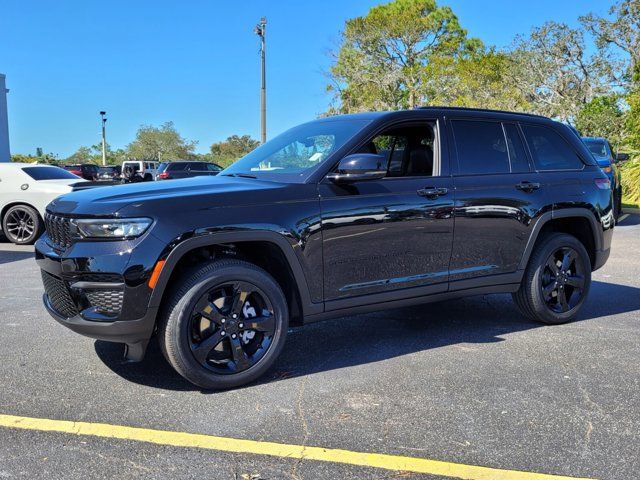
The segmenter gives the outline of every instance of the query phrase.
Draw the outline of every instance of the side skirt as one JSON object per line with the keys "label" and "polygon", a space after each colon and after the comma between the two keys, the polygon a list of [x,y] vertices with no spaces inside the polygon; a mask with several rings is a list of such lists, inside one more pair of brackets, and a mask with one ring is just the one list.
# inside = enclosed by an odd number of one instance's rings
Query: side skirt
{"label": "side skirt", "polygon": [[421,296],[360,305],[328,311],[323,313],[305,316],[303,324],[313,323],[319,321],[351,315],[423,304],[468,297],[478,295],[505,293],[512,293],[517,291],[520,286],[520,282],[495,285],[475,287]]}

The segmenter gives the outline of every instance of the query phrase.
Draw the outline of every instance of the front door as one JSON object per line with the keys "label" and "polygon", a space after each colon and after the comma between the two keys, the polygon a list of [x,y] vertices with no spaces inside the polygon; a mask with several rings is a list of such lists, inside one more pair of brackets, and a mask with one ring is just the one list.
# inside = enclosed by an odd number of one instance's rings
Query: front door
{"label": "front door", "polygon": [[390,127],[365,143],[358,151],[384,155],[387,161],[387,173],[386,178],[338,185],[325,179],[319,186],[321,201],[323,242],[324,292],[327,311],[349,305],[370,303],[366,295],[386,293],[378,299],[407,298],[423,294],[446,291],[453,235],[453,190],[447,162],[443,162],[442,148],[436,121],[418,124],[414,123]]}

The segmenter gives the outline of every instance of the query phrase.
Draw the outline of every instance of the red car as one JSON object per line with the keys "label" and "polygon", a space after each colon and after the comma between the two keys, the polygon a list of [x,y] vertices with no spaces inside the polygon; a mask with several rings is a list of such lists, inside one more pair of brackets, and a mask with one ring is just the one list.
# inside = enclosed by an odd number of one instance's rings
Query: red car
{"label": "red car", "polygon": [[86,180],[91,181],[98,181],[98,166],[94,164],[74,164],[72,165],[63,165],[62,167],[66,170]]}

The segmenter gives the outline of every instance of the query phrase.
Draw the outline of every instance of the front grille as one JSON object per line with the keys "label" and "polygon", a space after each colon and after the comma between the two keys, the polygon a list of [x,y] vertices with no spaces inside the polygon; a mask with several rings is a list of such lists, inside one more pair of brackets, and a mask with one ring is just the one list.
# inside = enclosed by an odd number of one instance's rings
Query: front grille
{"label": "front grille", "polygon": [[53,308],[61,315],[67,318],[71,318],[79,313],[74,302],[64,281],[42,270],[41,273],[46,295]]}
{"label": "front grille", "polygon": [[71,224],[71,220],[68,218],[48,213],[46,213],[44,220],[46,232],[52,243],[52,246],[62,249],[72,246]]}
{"label": "front grille", "polygon": [[121,290],[117,290],[97,289],[95,290],[90,290],[85,292],[87,298],[92,306],[94,306],[97,312],[100,313],[110,315],[115,315],[119,314],[122,308],[124,292]]}

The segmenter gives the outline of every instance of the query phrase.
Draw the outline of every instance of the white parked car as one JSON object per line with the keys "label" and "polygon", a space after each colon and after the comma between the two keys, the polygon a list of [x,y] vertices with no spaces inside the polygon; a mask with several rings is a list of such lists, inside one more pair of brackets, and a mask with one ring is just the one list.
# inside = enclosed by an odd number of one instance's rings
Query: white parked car
{"label": "white parked car", "polygon": [[8,240],[16,244],[32,244],[40,235],[44,229],[43,221],[46,206],[55,198],[73,190],[73,185],[84,182],[83,179],[59,167],[48,165],[21,163],[0,163],[0,223],[2,231]]}
{"label": "white parked car", "polygon": [[125,181],[136,181],[131,178],[128,178],[126,172],[129,170],[140,178],[138,181],[150,181],[155,180],[158,166],[158,163],[153,161],[124,161],[122,165],[122,174]]}

